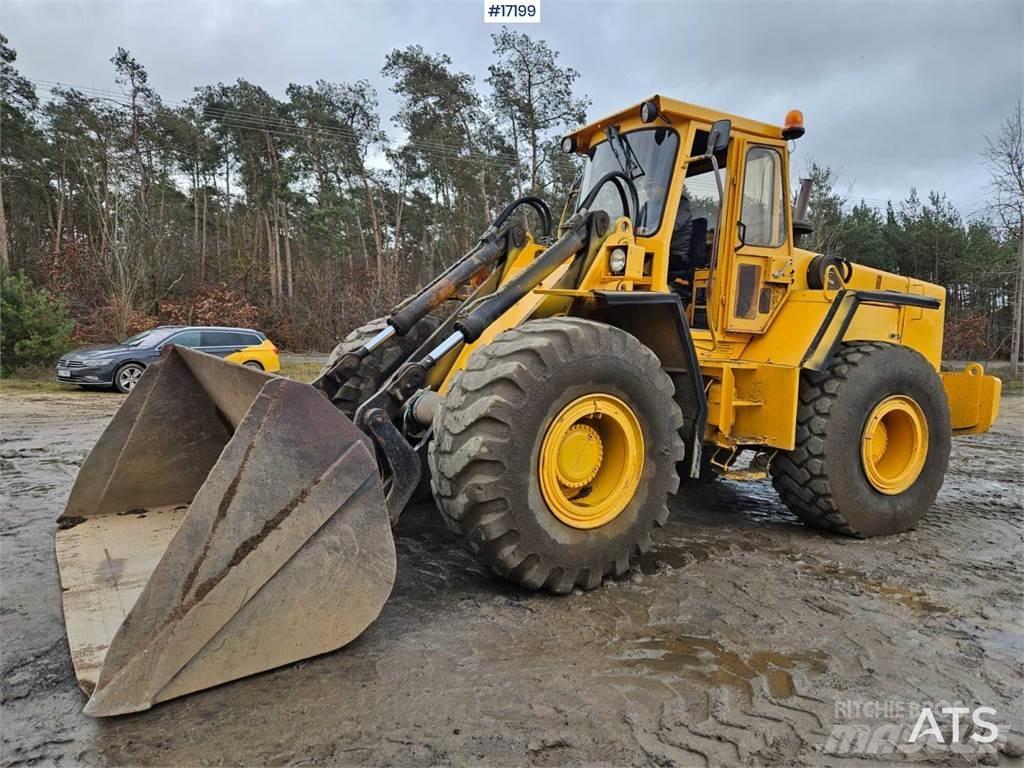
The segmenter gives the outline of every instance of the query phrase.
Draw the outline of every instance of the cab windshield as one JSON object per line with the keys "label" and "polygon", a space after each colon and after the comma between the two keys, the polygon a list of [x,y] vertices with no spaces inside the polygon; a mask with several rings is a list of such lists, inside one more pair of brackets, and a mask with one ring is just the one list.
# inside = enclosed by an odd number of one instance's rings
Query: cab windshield
{"label": "cab windshield", "polygon": [[[640,207],[634,223],[636,234],[650,237],[659,229],[665,204],[666,193],[670,182],[678,144],[678,136],[674,131],[661,127],[635,130],[621,135],[623,147],[613,140],[606,140],[589,148],[590,161],[585,168],[579,200],[585,199],[593,184],[610,171],[623,171],[627,166],[637,189]],[[591,206],[591,210],[604,210],[614,219],[625,214],[617,188],[613,183],[606,183]]]}

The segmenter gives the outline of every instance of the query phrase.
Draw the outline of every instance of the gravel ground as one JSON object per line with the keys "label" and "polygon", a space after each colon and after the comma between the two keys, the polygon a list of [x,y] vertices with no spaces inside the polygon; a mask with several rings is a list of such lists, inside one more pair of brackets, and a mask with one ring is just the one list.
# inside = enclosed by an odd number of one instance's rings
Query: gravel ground
{"label": "gravel ground", "polygon": [[[73,764],[616,765],[867,764],[907,759],[949,765],[1018,764],[1021,748],[1024,635],[1022,629],[1024,397],[1005,397],[1002,418],[992,433],[955,440],[949,476],[937,502],[917,530],[893,538],[859,541],[819,535],[801,526],[782,507],[768,482],[685,487],[668,523],[631,576],[588,594],[558,598],[524,593],[484,573],[449,534],[430,505],[407,511],[396,532],[400,570],[396,589],[378,621],[356,642],[334,653],[164,704],[142,714],[104,720],[86,718],[65,643],[53,546],[55,524],[79,465],[122,399],[107,393],[18,394],[0,393],[2,417],[0,553],[2,654],[0,764]],[[924,703],[955,702],[994,707],[1001,735],[991,747],[950,748],[929,737],[926,748],[908,755],[894,750],[892,732],[907,735]],[[934,713],[948,738],[949,717]]]}

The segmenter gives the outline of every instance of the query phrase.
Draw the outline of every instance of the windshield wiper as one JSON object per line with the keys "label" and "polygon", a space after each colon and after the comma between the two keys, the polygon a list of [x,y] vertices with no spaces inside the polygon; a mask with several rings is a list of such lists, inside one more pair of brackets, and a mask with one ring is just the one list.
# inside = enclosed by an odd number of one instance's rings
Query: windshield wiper
{"label": "windshield wiper", "polygon": [[[617,126],[612,125],[607,128],[607,133],[613,154],[622,172],[634,180],[645,175],[645,172],[641,165],[626,136],[620,132]],[[616,143],[621,148],[624,160],[616,147]]]}

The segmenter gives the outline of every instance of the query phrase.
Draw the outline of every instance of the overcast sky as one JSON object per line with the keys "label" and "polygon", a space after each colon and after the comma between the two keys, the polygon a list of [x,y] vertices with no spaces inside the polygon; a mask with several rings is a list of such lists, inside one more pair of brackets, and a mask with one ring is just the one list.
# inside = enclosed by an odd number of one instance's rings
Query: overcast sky
{"label": "overcast sky", "polygon": [[[944,190],[965,215],[983,210],[988,175],[978,161],[985,134],[994,134],[1024,92],[1024,2],[1018,0],[855,2],[849,0],[674,2],[627,0],[542,0],[542,23],[515,26],[547,41],[561,53],[561,61],[583,73],[578,90],[591,98],[590,118],[606,114],[656,92],[769,122],[780,122],[788,108],[799,107],[805,114],[807,135],[797,143],[796,170],[813,158],[838,170],[846,187],[872,202],[903,197],[909,188]],[[150,73],[151,82],[167,101],[188,98],[194,86],[245,78],[280,96],[289,82],[369,80],[378,87],[384,112],[390,117],[396,102],[380,72],[387,51],[416,43],[449,54],[456,68],[474,75],[482,88],[491,54],[490,34],[498,27],[483,23],[483,0],[366,2],[249,2],[79,1],[3,0],[0,28],[18,53],[17,67],[28,77],[107,89],[114,88],[110,58],[118,45],[128,48]]]}

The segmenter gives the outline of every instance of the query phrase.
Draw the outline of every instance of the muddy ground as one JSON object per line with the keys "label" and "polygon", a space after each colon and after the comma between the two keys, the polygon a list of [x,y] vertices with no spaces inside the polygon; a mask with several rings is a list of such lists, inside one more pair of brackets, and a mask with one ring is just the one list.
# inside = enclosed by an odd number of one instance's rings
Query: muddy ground
{"label": "muddy ground", "polygon": [[[81,461],[121,401],[115,394],[0,394],[2,439],[2,743],[2,764],[369,764],[608,765],[865,764],[907,758],[891,745],[893,724],[905,740],[924,703],[958,701],[992,707],[1001,730],[997,748],[966,753],[940,748],[935,740],[909,758],[950,765],[1017,763],[1020,726],[1024,685],[1022,607],[1024,584],[1024,397],[1005,397],[1002,418],[992,434],[955,440],[949,476],[940,497],[918,530],[889,539],[862,541],[823,536],[804,528],[783,509],[769,483],[721,483],[681,493],[669,522],[632,576],[593,592],[561,598],[527,594],[487,575],[460,548],[429,505],[407,512],[398,529],[399,581],[379,620],[357,641],[338,652],[165,704],[143,714],[99,721],[84,716],[65,641],[53,547],[54,524]],[[948,738],[950,721],[935,711]]]}

